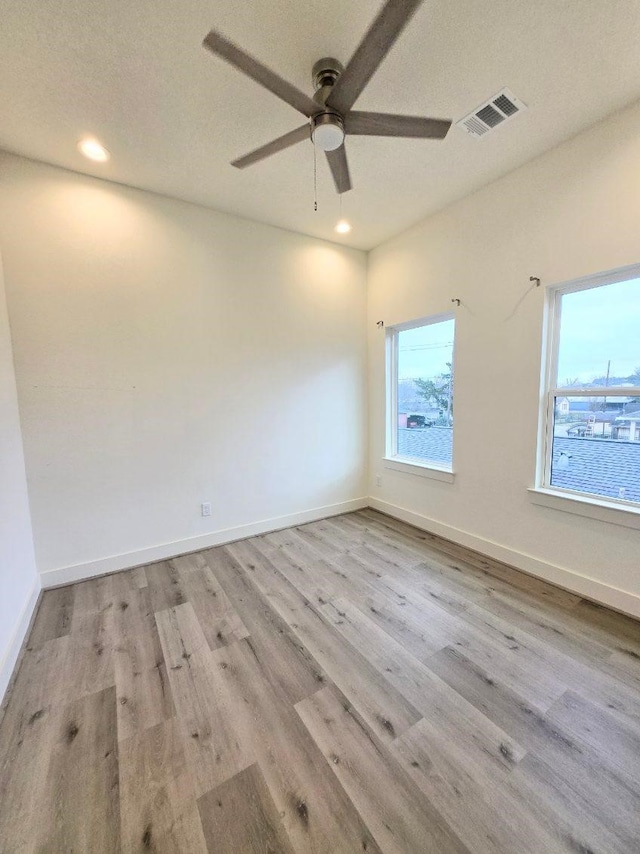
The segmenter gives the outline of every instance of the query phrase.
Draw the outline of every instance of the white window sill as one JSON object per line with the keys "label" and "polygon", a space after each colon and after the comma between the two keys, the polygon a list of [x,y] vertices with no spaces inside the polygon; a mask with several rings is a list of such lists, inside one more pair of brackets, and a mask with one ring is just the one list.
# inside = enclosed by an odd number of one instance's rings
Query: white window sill
{"label": "white window sill", "polygon": [[383,465],[385,468],[450,483],[454,482],[454,472],[449,469],[432,464],[422,463],[416,460],[415,461],[404,458],[392,457],[383,457]]}
{"label": "white window sill", "polygon": [[640,530],[640,508],[636,508],[585,496],[577,495],[540,487],[528,489],[532,503],[546,507],[622,526]]}

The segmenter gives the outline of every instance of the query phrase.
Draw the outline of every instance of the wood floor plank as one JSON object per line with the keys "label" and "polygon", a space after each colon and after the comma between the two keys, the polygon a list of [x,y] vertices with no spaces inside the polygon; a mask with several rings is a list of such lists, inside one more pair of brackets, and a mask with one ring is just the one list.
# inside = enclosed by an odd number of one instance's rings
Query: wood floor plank
{"label": "wood floor plank", "polygon": [[574,791],[586,811],[597,817],[603,826],[615,826],[616,833],[623,839],[635,832],[640,839],[640,793],[631,779],[605,757],[597,754],[586,744],[556,722],[541,714],[456,650],[447,649],[435,654],[429,666],[460,694],[507,732],[528,750],[529,763],[532,756],[553,769],[557,778]]}
{"label": "wood floor plank", "polygon": [[563,727],[564,731],[589,744],[597,755],[601,755],[610,763],[614,764],[635,781],[638,793],[640,793],[640,764],[637,759],[640,755],[640,728],[633,728],[626,726],[602,709],[590,703],[575,692],[567,691],[547,712],[546,719]]}
{"label": "wood floor plank", "polygon": [[74,594],[70,631],[81,632],[83,623],[86,619],[102,613],[108,613],[113,606],[113,596],[114,576],[106,575],[80,582],[72,586]]}
{"label": "wood floor plank", "polygon": [[369,617],[422,661],[447,645],[462,648],[468,657],[483,666],[489,666],[501,679],[538,708],[546,710],[565,692],[566,685],[530,645],[516,639],[509,624],[503,624],[470,605],[462,612],[452,613],[437,601],[424,597],[412,590],[410,585],[398,581],[393,585],[395,596],[378,594],[351,597]]}
{"label": "wood floor plank", "polygon": [[323,761],[321,753],[292,706],[262,677],[260,665],[253,653],[250,638],[210,653],[216,680],[220,683],[219,691],[230,696],[230,703],[237,711],[233,720],[237,740],[255,757],[292,845],[299,852],[323,852],[379,851],[371,835],[342,788],[335,785],[335,779]]}
{"label": "wood floor plank", "polygon": [[121,835],[123,854],[135,854],[146,851],[198,854],[207,854],[207,846],[202,827],[190,768],[186,760],[179,727],[175,719],[171,719],[140,731],[119,744]]}
{"label": "wood floor plank", "polygon": [[66,706],[59,715],[44,790],[47,809],[38,813],[38,822],[32,829],[38,838],[37,851],[88,851],[109,854],[120,849],[120,814],[115,687],[83,697]]}
{"label": "wood floor plank", "polygon": [[65,635],[27,649],[0,727],[0,840],[4,840],[8,849],[17,851],[28,850],[34,846],[33,815],[49,807],[45,784],[56,733],[59,713],[66,703],[65,683],[68,670],[69,635]]}
{"label": "wood floor plank", "polygon": [[[449,552],[447,542],[425,532],[419,531],[403,524],[396,526],[395,521],[387,518],[378,513],[359,512],[338,518],[337,523],[352,531],[360,543],[362,548],[390,557],[406,551],[413,556],[413,560],[409,566],[416,567],[426,565],[430,570],[454,579],[458,569],[455,556]],[[469,591],[482,589],[492,582],[499,583],[499,578],[488,573],[492,563],[487,559],[474,560],[470,553],[470,560],[465,562],[465,571],[461,580]]]}
{"label": "wood floor plank", "polygon": [[261,561],[256,560],[252,580],[269,600],[291,629],[328,676],[340,689],[379,736],[386,740],[392,739],[418,720],[421,716],[412,704],[359,652],[334,631],[324,616],[319,613],[304,596],[263,557]]}
{"label": "wood floor plank", "polygon": [[611,648],[600,642],[593,635],[575,629],[582,628],[580,624],[572,626],[567,624],[565,613],[558,611],[546,603],[525,603],[500,593],[496,593],[483,597],[477,603],[484,609],[546,642],[553,649],[560,649],[573,658],[591,664],[605,662],[612,654]]}
{"label": "wood floor plank", "polygon": [[632,678],[621,679],[610,659],[586,662],[567,653],[564,644],[558,649],[544,642],[530,630],[530,625],[523,628],[518,624],[511,623],[497,616],[491,611],[477,605],[469,605],[462,618],[488,631],[496,642],[518,647],[514,654],[520,657],[531,679],[537,682],[544,678],[544,669],[551,673],[555,682],[576,691],[595,704],[607,709],[608,713],[634,727],[640,728],[640,685]]}
{"label": "wood floor plank", "polygon": [[135,577],[130,573],[124,572],[113,576],[113,640],[115,654],[123,653],[130,657],[133,671],[149,669],[157,665],[162,658],[162,653],[149,588],[141,588],[137,585]]}
{"label": "wood floor plank", "polygon": [[511,796],[501,783],[512,775],[487,774],[483,764],[475,762],[466,750],[465,744],[445,736],[434,722],[423,719],[394,742],[390,749],[402,766],[450,825],[469,850],[487,852],[519,852],[523,854],[537,854],[544,851],[576,851],[561,836],[553,833],[553,826],[539,821],[536,815],[532,815],[525,798]]}
{"label": "wood floor plank", "polygon": [[581,603],[580,597],[539,580],[490,559],[474,555],[463,548],[405,524],[372,511],[364,510],[362,516],[408,537],[413,540],[420,540],[427,544],[433,544],[433,551],[429,549],[425,567],[431,574],[436,573],[446,577],[449,583],[463,585],[471,595],[472,590],[484,590],[485,594],[496,595],[506,591],[512,600],[526,602],[530,607],[547,608],[561,607],[575,613],[576,606]]}
{"label": "wood floor plank", "polygon": [[360,544],[364,548],[369,549],[379,556],[393,565],[401,567],[413,567],[418,565],[425,559],[424,554],[412,548],[404,546],[390,537],[382,536],[377,532],[368,529],[358,521],[343,517],[337,517],[330,522],[344,532],[351,531],[355,542]]}
{"label": "wood floor plank", "polygon": [[293,854],[293,849],[258,765],[251,766],[200,798],[198,802],[200,814],[209,851],[219,854],[263,854],[267,852]]}
{"label": "wood floor plank", "polygon": [[118,698],[117,702],[118,736],[119,740],[127,740],[135,733],[146,729],[171,718],[175,713],[169,679],[164,663],[159,663],[157,667],[147,670],[134,672],[124,662],[118,661],[117,684]]}
{"label": "wood floor plank", "polygon": [[479,568],[483,572],[490,571],[496,579],[506,578],[510,585],[518,588],[538,591],[551,600],[570,608],[581,601],[581,597],[528,574],[520,572],[505,564],[488,556],[479,553],[432,533],[415,527],[405,522],[370,508],[364,508],[350,515],[366,523],[368,530],[375,530],[387,536],[403,538],[412,542],[415,547],[426,549],[429,554],[434,553],[462,560],[470,568]]}
{"label": "wood floor plank", "polygon": [[561,845],[573,852],[589,851],[598,854],[632,854],[636,851],[640,829],[638,817],[628,810],[630,806],[629,798],[624,798],[620,801],[597,801],[589,781],[579,776],[573,779],[569,775],[558,772],[556,763],[547,762],[531,752],[521,762],[506,781],[502,785],[507,795],[527,805],[529,811],[543,827],[548,828]]}
{"label": "wood floor plank", "polygon": [[[69,655],[70,637],[66,635],[46,642],[40,646],[26,648],[19,674],[6,706],[6,713],[0,725],[3,733],[15,734],[14,726],[25,720],[40,720],[49,712],[61,707],[68,702],[67,684],[72,666]],[[8,748],[12,739],[8,737],[0,741],[0,748]]]}
{"label": "wood floor plank", "polygon": [[297,528],[291,528],[273,532],[260,537],[260,541],[285,550],[291,559],[300,561],[301,566],[307,565],[317,560],[333,556],[341,551],[335,544],[330,545],[307,530],[305,525]]}
{"label": "wood floor plank", "polygon": [[70,585],[63,587],[44,591],[39,606],[29,638],[29,645],[34,648],[49,640],[54,639],[68,634],[71,630],[72,619],[75,595],[75,585]]}
{"label": "wood floor plank", "polygon": [[117,693],[118,737],[121,741],[129,738],[135,733],[173,717],[174,709],[168,676],[159,638],[154,614],[151,609],[148,589],[139,586],[137,575],[123,573],[114,579],[113,634],[115,685]]}
{"label": "wood floor plank", "polygon": [[354,539],[351,533],[345,533],[331,523],[331,519],[325,519],[299,526],[295,530],[312,538],[314,542],[321,542],[330,548],[335,555],[339,555],[347,553],[354,547]]}
{"label": "wood floor plank", "polygon": [[184,749],[193,774],[195,792],[198,797],[243,770],[255,761],[253,754],[236,739],[234,719],[238,712],[228,695],[220,691],[221,682],[215,678],[209,646],[191,604],[184,603],[173,608],[157,613],[156,618]]}
{"label": "wood floor plank", "polygon": [[[350,551],[349,557],[361,565],[370,573],[375,573],[375,578],[369,581],[381,594],[396,597],[404,594],[396,586],[407,587],[427,600],[432,599],[453,614],[457,614],[469,607],[473,598],[464,586],[453,584],[450,578],[442,578],[440,572],[432,564],[421,563],[414,567],[402,567],[392,566],[369,549],[364,547]],[[479,600],[484,594],[479,592],[475,598]]]}
{"label": "wood floor plank", "polygon": [[[275,540],[271,537],[259,537],[251,544],[264,557],[298,589],[304,589],[306,598],[315,604],[323,604],[342,591],[342,579],[332,576],[328,573],[314,573],[313,567],[323,559],[317,552],[306,547],[300,541],[296,544],[291,537]],[[235,544],[229,548],[237,551],[243,548],[244,544]]]}
{"label": "wood floor plank", "polygon": [[[606,609],[601,609],[591,603],[582,602],[570,611],[559,611],[548,608],[544,613],[545,620],[556,629],[569,634],[578,639],[583,644],[596,649],[605,648],[609,654],[620,650],[621,645],[640,654],[640,640],[637,636],[640,632],[636,629],[635,634],[628,625],[637,622],[618,614],[622,622],[618,632],[613,632],[607,627],[610,619],[606,614]],[[500,595],[504,600],[505,592],[508,598],[508,591],[502,591]],[[534,607],[527,603],[523,603],[530,610]]]}
{"label": "wood floor plank", "polygon": [[353,713],[351,707],[330,685],[296,705],[296,709],[334,773],[364,819],[381,849],[387,852],[431,851],[440,854],[447,852],[462,852],[467,850],[433,806],[411,782],[410,778],[385,748]]}
{"label": "wood floor plank", "polygon": [[363,545],[351,551],[350,555],[371,569],[376,569],[386,580],[403,580],[424,597],[447,603],[449,611],[461,611],[471,602],[481,602],[486,596],[491,594],[492,589],[489,583],[457,569],[452,565],[448,568],[441,562],[431,558],[410,566],[402,566],[381,556],[376,550],[373,544],[369,544],[365,541]]}
{"label": "wood floor plank", "polygon": [[447,683],[414,657],[376,625],[356,607],[342,599],[323,607],[331,624],[353,645],[360,644],[365,651],[365,656],[412,704],[428,720],[438,720],[442,734],[453,742],[464,743],[466,751],[491,775],[509,772],[526,752],[518,742],[454,690]]}
{"label": "wood floor plank", "polygon": [[248,631],[202,554],[195,554],[175,559],[169,563],[178,571],[182,591],[194,608],[196,615],[211,649],[234,642],[248,636]]}
{"label": "wood floor plank", "polygon": [[113,608],[110,601],[107,605],[89,610],[85,613],[75,613],[69,638],[69,658],[72,663],[69,673],[67,688],[67,700],[104,690],[115,685],[113,629]]}
{"label": "wood floor plank", "polygon": [[[429,657],[446,646],[458,643],[468,645],[470,635],[463,622],[451,620],[446,612],[432,609],[428,601],[411,593],[401,594],[402,598],[396,593],[393,598],[378,593],[370,594],[349,597],[350,601],[366,614],[372,622],[393,638],[419,660]],[[336,605],[339,600],[335,599],[332,604]]]}
{"label": "wood floor plank", "polygon": [[621,647],[611,655],[602,669],[612,676],[613,676],[617,683],[629,683],[635,690],[640,692],[640,656],[631,650]]}
{"label": "wood floor plank", "polygon": [[178,571],[171,562],[163,561],[148,567],[146,572],[151,610],[156,613],[187,602],[188,598],[182,587]]}
{"label": "wood floor plank", "polygon": [[[325,558],[310,557],[308,561],[301,560],[294,551],[283,545],[277,547],[264,539],[256,542],[256,550],[307,599],[317,607],[325,604],[335,597],[352,594],[368,585],[368,578],[364,578],[365,572],[357,574],[360,567],[344,565],[349,556]],[[237,544],[231,548],[238,548]],[[245,548],[251,547],[248,543]]]}
{"label": "wood floor plank", "polygon": [[571,614],[576,621],[581,621],[586,631],[596,635],[606,643],[613,643],[614,651],[622,649],[640,656],[640,629],[638,625],[638,621],[628,616],[620,614],[596,603],[586,600],[582,600]]}
{"label": "wood floor plank", "polygon": [[525,573],[516,571],[512,567],[475,552],[431,533],[419,530],[401,521],[369,509],[364,509],[357,514],[366,520],[379,535],[400,543],[407,541],[413,543],[415,548],[420,544],[428,550],[429,557],[435,552],[464,563],[467,574],[486,578],[490,576],[493,582],[501,589],[506,589],[514,596],[519,598],[523,594],[554,603],[554,605],[570,610],[583,601],[581,597]]}
{"label": "wood floor plank", "polygon": [[[564,684],[590,701],[602,707],[622,721],[633,726],[640,726],[640,681],[622,665],[608,649],[581,631],[577,632],[565,621],[559,620],[557,615],[539,614],[520,605],[516,607],[501,596],[485,601],[477,612],[482,614],[485,620],[492,620],[487,615],[497,616],[504,625],[512,626],[511,635],[516,638],[516,642],[533,651]],[[470,606],[467,612],[472,613],[477,606]]]}
{"label": "wood floor plank", "polygon": [[139,588],[144,588],[148,587],[148,584],[145,567],[144,566],[140,566],[131,570],[131,574],[135,584]]}
{"label": "wood floor plank", "polygon": [[391,567],[388,561],[377,557],[372,561],[366,560],[361,554],[361,550],[352,548],[348,551],[332,557],[330,561],[325,561],[331,573],[338,575],[342,582],[342,587],[348,586],[344,592],[361,594],[366,591],[370,590],[387,592],[387,588],[381,580],[390,570],[399,570],[399,566]]}
{"label": "wood floor plank", "polygon": [[284,691],[290,702],[294,703],[314,692],[326,681],[326,675],[316,660],[303,646],[285,621],[259,592],[249,577],[260,554],[253,548],[246,552],[236,548],[239,544],[235,544],[225,549],[214,549],[204,553],[210,567],[233,602],[240,616],[250,633],[252,648],[270,682]]}

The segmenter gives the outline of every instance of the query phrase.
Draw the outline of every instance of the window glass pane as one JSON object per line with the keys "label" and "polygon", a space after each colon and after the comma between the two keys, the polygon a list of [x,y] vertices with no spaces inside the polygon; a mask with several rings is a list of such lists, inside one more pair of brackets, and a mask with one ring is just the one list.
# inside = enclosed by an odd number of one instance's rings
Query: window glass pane
{"label": "window glass pane", "polygon": [[640,398],[602,397],[583,398],[558,395],[555,399],[551,478],[551,485],[599,496],[640,503]]}
{"label": "window glass pane", "polygon": [[558,387],[616,386],[632,385],[640,386],[640,278],[592,288],[562,295],[557,383]]}
{"label": "window glass pane", "polygon": [[453,390],[452,364],[455,321],[452,319],[398,332],[398,385],[397,394],[398,408],[397,415],[398,431],[397,452],[399,456],[413,458],[423,462],[430,462],[451,467],[452,459]]}

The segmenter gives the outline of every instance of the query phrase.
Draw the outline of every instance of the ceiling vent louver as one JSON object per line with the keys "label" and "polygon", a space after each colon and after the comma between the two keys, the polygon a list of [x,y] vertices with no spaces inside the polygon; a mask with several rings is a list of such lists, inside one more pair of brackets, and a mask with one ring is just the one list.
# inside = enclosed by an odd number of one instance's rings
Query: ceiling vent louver
{"label": "ceiling vent louver", "polygon": [[527,109],[526,105],[512,94],[511,90],[505,88],[462,119],[455,123],[470,135],[478,138],[485,135],[495,128],[501,125],[519,113]]}

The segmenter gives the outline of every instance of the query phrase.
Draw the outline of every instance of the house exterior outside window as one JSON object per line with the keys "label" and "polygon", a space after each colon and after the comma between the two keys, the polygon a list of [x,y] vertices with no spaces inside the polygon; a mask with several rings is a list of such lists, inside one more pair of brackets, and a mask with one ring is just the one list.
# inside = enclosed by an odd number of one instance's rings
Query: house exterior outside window
{"label": "house exterior outside window", "polygon": [[385,465],[437,477],[441,479],[452,479],[453,452],[454,390],[454,353],[455,321],[452,314],[444,314],[392,326],[386,330],[387,360],[387,417]]}
{"label": "house exterior outside window", "polygon": [[640,269],[640,265],[594,276],[549,289],[547,300],[547,356],[543,383],[537,487],[560,495],[583,498],[606,505],[640,511]]}

